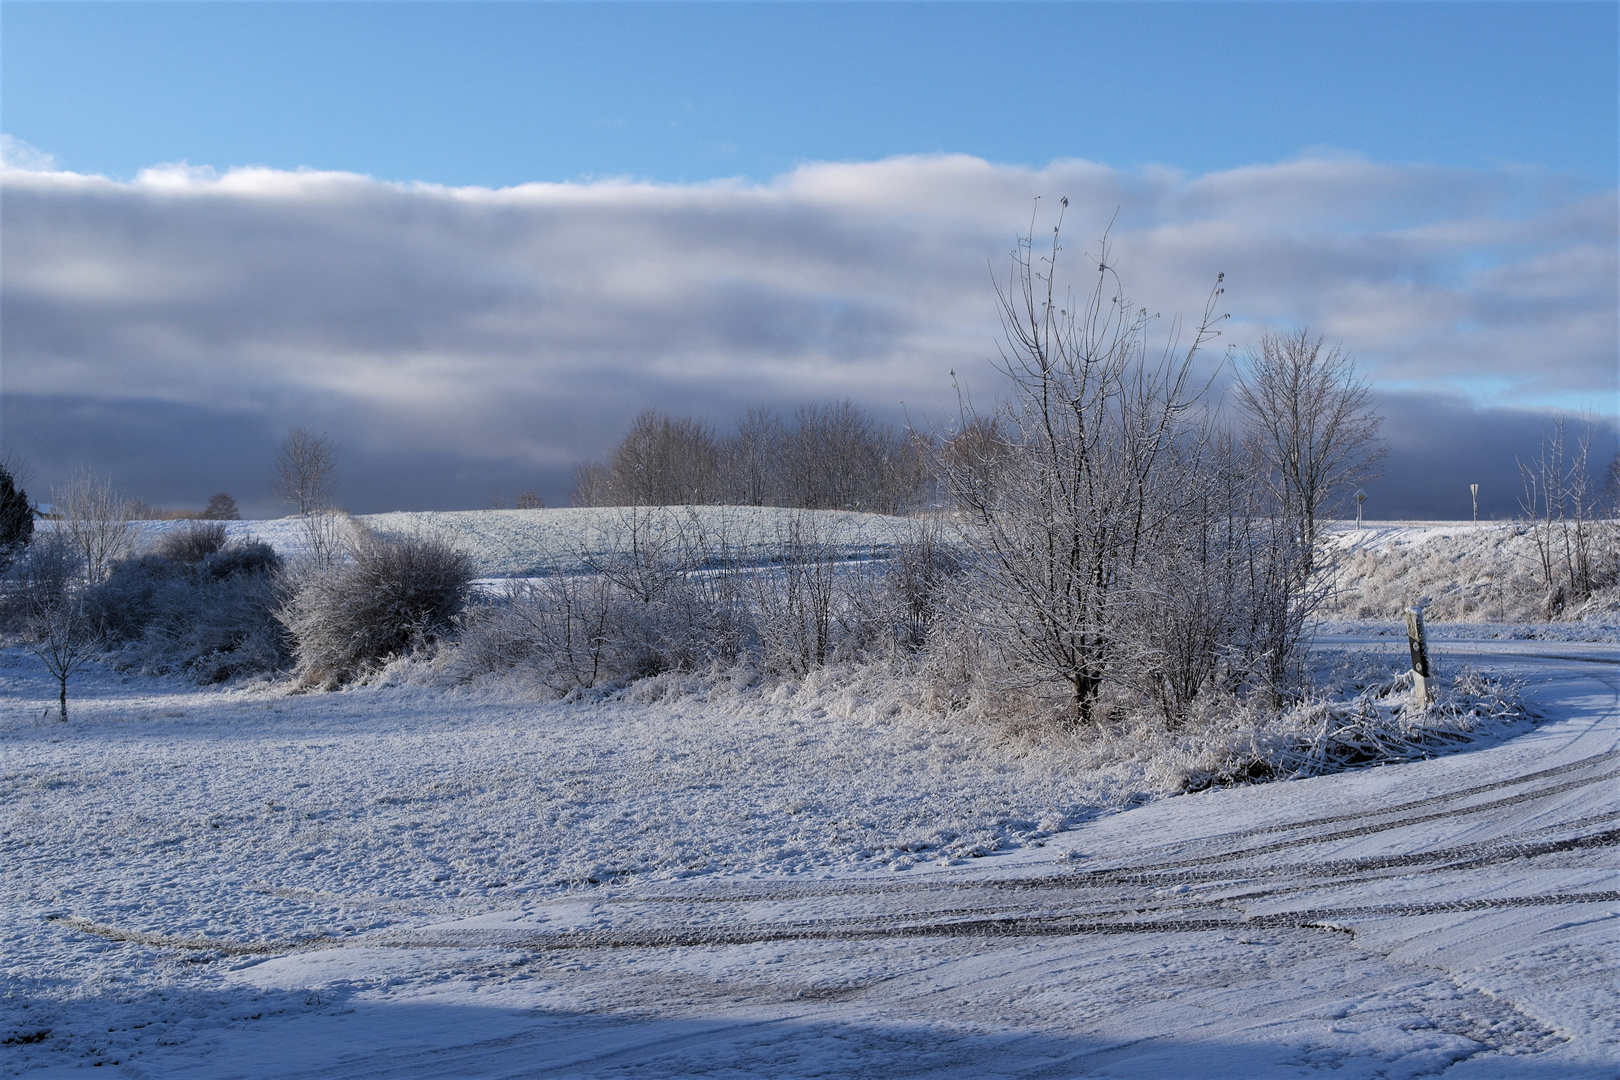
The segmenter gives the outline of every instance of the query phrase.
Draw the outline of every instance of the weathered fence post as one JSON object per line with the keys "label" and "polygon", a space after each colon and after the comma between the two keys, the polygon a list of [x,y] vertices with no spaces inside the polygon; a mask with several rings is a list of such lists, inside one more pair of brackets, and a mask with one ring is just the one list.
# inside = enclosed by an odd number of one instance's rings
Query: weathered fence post
{"label": "weathered fence post", "polygon": [[1422,603],[1406,608],[1406,621],[1414,683],[1415,700],[1418,708],[1427,708],[1435,699],[1429,685],[1430,680],[1437,676],[1431,662],[1427,647]]}

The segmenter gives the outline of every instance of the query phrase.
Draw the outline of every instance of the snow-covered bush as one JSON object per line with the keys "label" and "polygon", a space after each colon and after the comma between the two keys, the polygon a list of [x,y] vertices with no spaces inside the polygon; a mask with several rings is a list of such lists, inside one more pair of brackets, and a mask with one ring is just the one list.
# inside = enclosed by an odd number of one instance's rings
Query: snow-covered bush
{"label": "snow-covered bush", "polygon": [[1353,680],[1349,686],[1332,684],[1317,689],[1299,703],[1279,712],[1251,708],[1235,702],[1202,718],[1196,726],[1202,738],[1179,755],[1166,755],[1165,768],[1176,774],[1171,785],[1184,790],[1235,783],[1323,775],[1353,768],[1433,757],[1529,721],[1529,713],[1516,683],[1464,668],[1441,682],[1437,701],[1425,709],[1415,704],[1412,672],[1382,672]]}
{"label": "snow-covered bush", "polygon": [[222,549],[227,541],[227,529],[222,521],[194,521],[188,521],[180,528],[164,532],[153,547],[152,553],[177,562],[193,565]]}
{"label": "snow-covered bush", "polygon": [[152,553],[114,563],[107,580],[89,591],[87,607],[115,665],[153,674],[181,674],[202,684],[282,669],[290,658],[286,634],[273,615],[279,601],[281,560],[269,545],[251,539],[227,543],[222,524],[208,523],[168,533]]}
{"label": "snow-covered bush", "polygon": [[424,536],[389,538],[363,533],[348,542],[344,556],[325,563],[315,561],[294,570],[287,598],[275,614],[291,634],[300,684],[333,689],[379,666],[389,658],[436,642],[449,631],[468,601],[476,571],[470,557],[442,541]]}
{"label": "snow-covered bush", "polygon": [[8,634],[22,632],[30,618],[59,600],[83,578],[83,564],[68,537],[58,529],[43,529],[34,535],[31,543],[0,581],[0,628]]}

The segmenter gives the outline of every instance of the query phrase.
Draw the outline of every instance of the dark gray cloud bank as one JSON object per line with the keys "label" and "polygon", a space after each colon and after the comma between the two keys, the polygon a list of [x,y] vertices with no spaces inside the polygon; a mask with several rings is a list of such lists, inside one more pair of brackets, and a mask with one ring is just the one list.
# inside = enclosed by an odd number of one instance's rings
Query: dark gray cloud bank
{"label": "dark gray cloud bank", "polygon": [[125,182],[48,170],[37,160],[3,170],[3,443],[44,489],[87,462],[153,504],[197,507],[214,490],[229,490],[252,512],[279,513],[269,493],[269,462],[279,437],[294,424],[331,432],[342,445],[342,498],[352,510],[477,507],[535,486],[554,504],[565,497],[572,464],[602,452],[646,404],[702,414],[723,425],[747,404],[851,397],[891,417],[928,425],[952,408],[951,368],[982,403],[999,391],[990,366],[998,336],[990,278],[1041,195],[1043,214],[1068,195],[1067,255],[1078,268],[1111,218],[1116,258],[1135,297],[1156,311],[1197,313],[1217,272],[1228,274],[1226,342],[1242,352],[1267,328],[1307,324],[1353,353],[1381,392],[1391,444],[1390,466],[1367,505],[1378,516],[1466,516],[1468,482],[1482,482],[1482,513],[1513,514],[1518,485],[1514,456],[1532,451],[1551,408],[1595,413],[1603,456],[1613,453],[1617,387],[1616,200],[1522,168],[1486,172],[1383,165],[1350,158],[1300,160],[1197,177],[1064,160],[1035,171],[950,156],[805,166],[768,185],[538,184],[494,191],[387,183],[348,174],[160,167]]}

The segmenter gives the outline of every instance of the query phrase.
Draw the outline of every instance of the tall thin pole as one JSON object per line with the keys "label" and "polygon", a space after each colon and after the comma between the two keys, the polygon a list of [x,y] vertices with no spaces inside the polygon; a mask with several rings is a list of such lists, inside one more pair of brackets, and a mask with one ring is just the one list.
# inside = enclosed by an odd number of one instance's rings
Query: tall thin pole
{"label": "tall thin pole", "polygon": [[1479,483],[1471,483],[1470,487],[1473,505],[1473,521],[1477,525],[1478,517],[1477,498],[1479,487]]}

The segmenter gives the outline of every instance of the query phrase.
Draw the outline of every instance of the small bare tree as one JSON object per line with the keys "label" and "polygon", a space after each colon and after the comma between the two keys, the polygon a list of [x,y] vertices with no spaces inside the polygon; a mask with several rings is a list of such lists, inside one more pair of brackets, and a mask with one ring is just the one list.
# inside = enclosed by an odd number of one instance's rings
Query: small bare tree
{"label": "small bare tree", "polygon": [[318,435],[301,426],[290,431],[278,450],[275,462],[275,493],[296,508],[300,516],[330,509],[333,501],[336,467],[336,444],[325,434]]}
{"label": "small bare tree", "polygon": [[92,659],[97,640],[92,621],[85,609],[82,597],[77,590],[67,590],[34,607],[28,620],[27,648],[44,663],[48,671],[58,682],[59,720],[67,721],[68,680]]}
{"label": "small bare tree", "polygon": [[1331,511],[1343,496],[1374,476],[1383,454],[1378,435],[1381,420],[1373,406],[1370,387],[1357,375],[1353,359],[1338,347],[1326,349],[1322,337],[1313,338],[1303,327],[1291,334],[1264,334],[1258,351],[1251,350],[1237,372],[1234,387],[1235,403],[1256,440],[1260,468],[1300,551],[1295,564],[1302,575],[1309,576],[1316,564],[1319,519]]}
{"label": "small bare tree", "polygon": [[130,552],[136,537],[136,527],[132,520],[136,509],[135,504],[112,486],[110,482],[86,468],[75,474],[65,486],[53,492],[61,529],[81,561],[88,584],[96,584],[104,580],[113,562]]}

